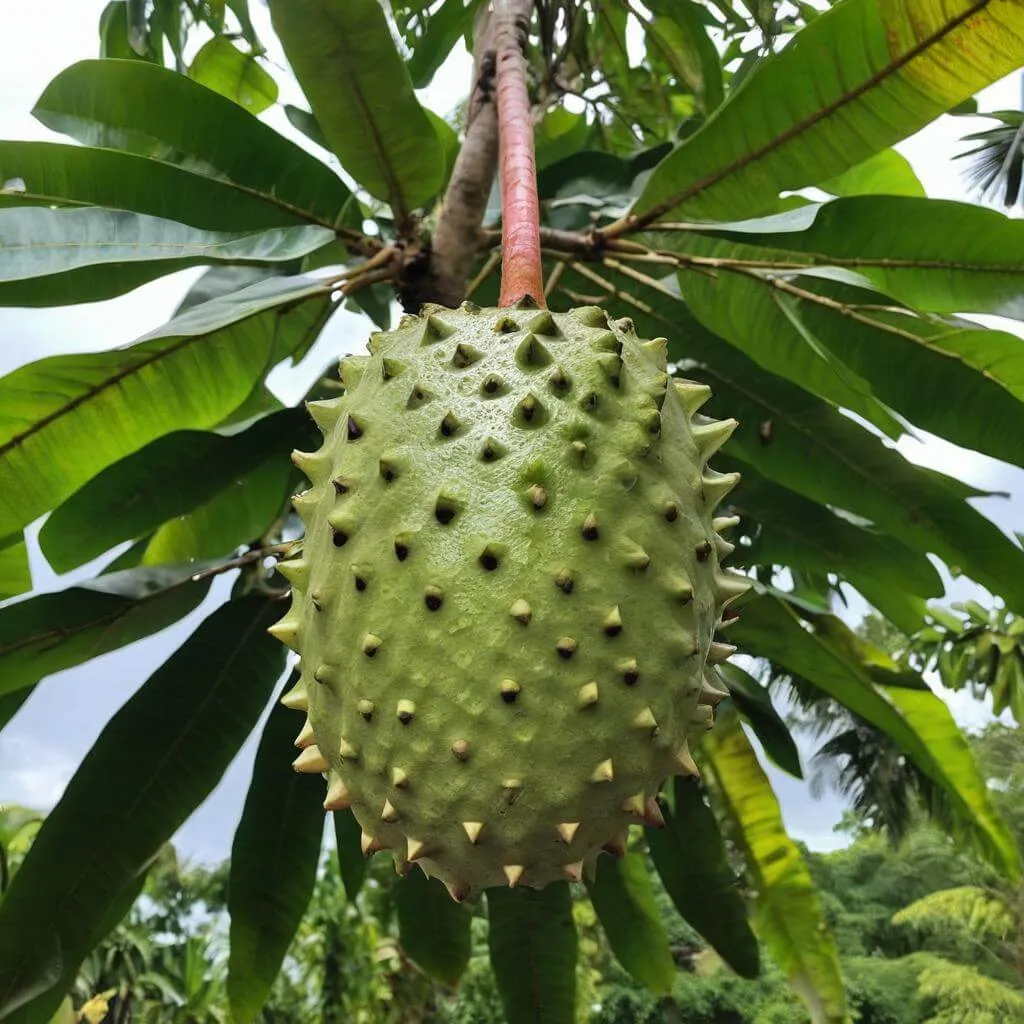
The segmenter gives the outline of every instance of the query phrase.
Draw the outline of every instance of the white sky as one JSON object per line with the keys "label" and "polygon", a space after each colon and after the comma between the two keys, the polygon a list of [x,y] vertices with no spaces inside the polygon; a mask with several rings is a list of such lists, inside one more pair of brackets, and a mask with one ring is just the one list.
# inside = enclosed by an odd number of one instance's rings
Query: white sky
{"label": "white sky", "polygon": [[[0,801],[51,807],[108,718],[224,596],[224,581],[196,613],[158,636],[46,680],[0,737]],[[31,117],[30,110],[45,86],[61,69],[77,60],[98,56],[97,22],[105,0],[5,0],[0,38],[0,139],[59,139]],[[0,309],[0,375],[46,355],[108,348],[127,343],[165,321],[198,271],[184,271],[107,302],[48,310]],[[899,446],[909,457],[984,488],[1013,492],[1016,500],[987,499],[978,505],[1006,530],[1023,528],[1024,473],[934,438],[921,443],[906,438]],[[244,796],[254,749],[255,737],[238,758],[210,799],[182,829],[176,840],[184,855],[211,862],[227,855]],[[911,161],[930,196],[966,200],[959,169],[950,159],[959,137],[982,123],[945,117],[899,147]],[[769,766],[791,833],[818,849],[833,848],[846,842],[831,831],[842,810],[836,799],[811,800],[804,785]],[[362,348],[368,330],[362,317],[338,312],[306,361],[294,371],[276,371],[271,381],[281,396],[291,401],[303,393],[323,366],[345,353]],[[468,85],[467,59],[463,51],[444,66],[422,98],[442,116],[458,104]],[[982,109],[1010,108],[1019,105],[1020,79],[1012,76],[980,95]],[[89,573],[96,565],[58,579],[34,552],[37,587],[56,590]],[[948,696],[959,720],[969,727],[983,723],[987,712],[968,696]],[[303,103],[290,79],[277,68],[282,102]],[[273,42],[264,9],[256,0],[252,12],[265,42]],[[296,138],[279,109],[265,117],[277,129]]]}

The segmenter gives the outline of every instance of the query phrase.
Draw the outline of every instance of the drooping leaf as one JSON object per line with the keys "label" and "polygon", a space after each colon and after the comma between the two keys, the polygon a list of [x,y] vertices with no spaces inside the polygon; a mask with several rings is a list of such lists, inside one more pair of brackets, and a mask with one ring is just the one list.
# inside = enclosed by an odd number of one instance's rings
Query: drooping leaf
{"label": "drooping leaf", "polygon": [[735,716],[721,715],[706,739],[704,749],[713,774],[716,798],[722,801],[731,825],[730,835],[741,847],[749,874],[757,892],[755,922],[759,936],[807,1006],[814,1024],[848,1024],[847,1008],[836,943],[826,921],[810,872],[785,828],[776,796]]}
{"label": "drooping leaf", "polygon": [[789,729],[775,708],[767,689],[738,665],[726,663],[718,667],[719,674],[726,685],[739,713],[750,726],[768,756],[781,768],[801,780],[803,775],[798,748]]}
{"label": "drooping leaf", "polygon": [[336,842],[336,855],[344,888],[349,901],[354,901],[362,888],[367,869],[367,861],[361,850],[361,828],[350,810],[332,812]]}
{"label": "drooping leaf", "polygon": [[575,1024],[575,976],[577,941],[568,883],[556,882],[541,890],[492,888],[487,891],[490,959],[508,1024]]}
{"label": "drooping leaf", "polygon": [[337,224],[350,192],[331,169],[226,98],[174,72],[142,62],[86,60],[65,69],[49,84],[32,112],[43,124],[88,146],[117,149],[163,161],[226,182],[272,206],[314,223],[330,226]]}
{"label": "drooping leaf", "polygon": [[192,577],[205,566],[187,566],[132,569],[108,574],[59,592],[37,595],[0,610],[0,694],[30,687],[45,677],[131,643],[159,631],[188,614],[200,603],[209,588],[209,580],[192,581]]}
{"label": "drooping leaf", "polygon": [[230,555],[239,547],[260,541],[286,511],[300,478],[288,457],[280,455],[260,464],[230,483],[211,499],[183,516],[170,520],[158,529],[149,541],[141,561],[147,565],[178,564],[195,560],[207,560]]}
{"label": "drooping leaf", "polygon": [[741,977],[754,978],[760,971],[760,956],[757,941],[751,929],[747,905],[741,893],[714,815],[705,802],[702,789],[696,781],[679,778],[674,787],[674,808],[661,808],[667,824],[664,829],[647,828],[646,835],[650,854],[667,892],[681,915]]}
{"label": "drooping leaf", "polygon": [[660,918],[644,858],[634,852],[624,858],[598,857],[595,880],[587,883],[588,892],[609,944],[619,961],[636,980],[657,994],[666,995],[671,992],[676,971],[666,932]]}
{"label": "drooping leaf", "polygon": [[0,908],[0,1013],[10,1012],[32,997],[33,978],[58,956],[60,980],[21,1011],[25,1024],[45,1024],[58,1005],[84,957],[116,922],[108,916],[174,832],[213,789],[257,721],[285,665],[284,648],[265,631],[281,612],[275,603],[260,595],[229,602],[213,613],[108,723],[39,832]]}
{"label": "drooping leaf", "polygon": [[56,571],[65,572],[86,562],[123,541],[139,538],[166,522],[190,512],[274,456],[283,455],[310,442],[312,425],[304,408],[290,408],[262,418],[243,431],[230,435],[197,431],[180,431],[161,437],[98,474],[48,516],[39,536],[40,548]]}
{"label": "drooping leaf", "polygon": [[0,209],[0,305],[53,306],[110,298],[129,290],[146,281],[197,264],[226,262],[291,263],[331,242],[335,236],[329,228],[312,225],[277,228],[242,234],[206,231],[143,214],[97,208],[49,210],[40,206]]}
{"label": "drooping leaf", "polygon": [[[784,302],[789,296],[779,294],[759,277],[722,271],[712,277],[696,269],[679,273],[680,290],[689,309],[704,326],[740,349],[758,364],[808,391],[864,417],[892,438],[898,438],[903,431],[902,425],[872,392],[868,383],[826,344],[800,323],[794,323]],[[700,239],[693,246],[708,251],[721,248],[723,244]],[[756,322],[758,328],[750,330],[751,322]]]}
{"label": "drooping leaf", "polygon": [[214,36],[196,54],[189,68],[189,77],[241,106],[251,114],[257,115],[277,102],[278,88],[276,82],[259,63],[255,55],[243,53],[224,36]]}
{"label": "drooping leaf", "polygon": [[470,928],[472,915],[468,907],[455,903],[442,883],[415,868],[396,885],[394,893],[402,948],[411,960],[429,977],[452,988],[457,984],[469,962],[471,948]]}
{"label": "drooping leaf", "polygon": [[719,455],[715,467],[721,472],[741,471],[743,487],[729,495],[729,504],[734,512],[760,528],[753,536],[742,523],[740,529],[750,541],[739,546],[731,558],[734,565],[776,564],[807,571],[821,570],[833,572],[857,584],[864,578],[928,598],[939,596],[944,592],[941,578],[928,558],[885,534],[857,524],[832,512],[825,506],[767,480],[748,464]]}
{"label": "drooping leaf", "polygon": [[343,167],[374,196],[389,201],[398,221],[440,191],[446,162],[442,144],[414,93],[408,68],[395,47],[383,10],[377,0],[270,0],[273,24],[318,122]]}
{"label": "drooping leaf", "polygon": [[23,535],[15,534],[0,541],[0,602],[31,589],[32,583],[27,551]]}
{"label": "drooping leaf", "polygon": [[733,642],[812,683],[886,734],[947,795],[966,832],[1001,870],[1014,877],[1021,867],[1013,839],[991,803],[984,778],[946,704],[928,688],[924,681],[854,634],[836,616],[814,613],[775,594],[765,594],[750,602],[730,632]]}
{"label": "drooping leaf", "polygon": [[657,211],[693,219],[734,219],[773,211],[782,190],[795,190],[831,178],[917,131],[949,108],[1017,68],[1024,43],[1024,10],[1013,0],[954,0],[943,4],[919,2],[893,4],[883,0],[847,0],[816,17],[783,50],[764,60],[707,122],[655,170],[636,205],[635,213]]}
{"label": "drooping leaf", "polygon": [[323,787],[319,779],[295,772],[289,765],[296,753],[292,742],[297,731],[295,712],[275,703],[264,728],[242,814],[232,845],[227,907],[231,918],[227,992],[235,1022],[253,1021],[262,1009],[314,889],[324,824]]}
{"label": "drooping leaf", "polygon": [[429,85],[435,73],[444,62],[460,38],[472,28],[474,16],[482,0],[447,0],[428,18],[425,32],[416,42],[408,66],[409,73],[413,86],[418,90]]}
{"label": "drooping leaf", "polygon": [[880,195],[892,195],[924,197],[926,192],[908,160],[894,149],[885,149],[832,178],[818,183],[818,187],[837,196]]}
{"label": "drooping leaf", "polygon": [[317,330],[330,303],[324,285],[302,278],[271,279],[189,310],[128,348],[95,354],[56,356],[22,367],[0,381],[0,537],[20,528],[73,493],[93,475],[156,438],[174,430],[213,427],[244,401],[268,367],[288,353],[279,350],[283,338],[298,347],[307,331]]}
{"label": "drooping leaf", "polygon": [[285,204],[265,198],[249,188],[240,188],[221,177],[210,177],[160,160],[113,150],[46,142],[0,141],[0,183],[13,180],[24,185],[0,192],[0,207],[32,205],[39,206],[86,205],[133,211],[213,231],[238,232],[308,223],[309,217]]}
{"label": "drooping leaf", "polygon": [[683,83],[693,91],[702,110],[709,115],[723,102],[722,64],[718,53],[708,34],[701,15],[701,8],[690,0],[656,0],[647,5],[657,17],[647,28],[650,49],[651,44],[660,51]]}

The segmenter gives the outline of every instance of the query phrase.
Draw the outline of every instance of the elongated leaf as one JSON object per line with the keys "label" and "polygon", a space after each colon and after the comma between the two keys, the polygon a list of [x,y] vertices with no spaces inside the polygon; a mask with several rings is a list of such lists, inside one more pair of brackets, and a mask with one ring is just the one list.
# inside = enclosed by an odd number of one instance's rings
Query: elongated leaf
{"label": "elongated leaf", "polygon": [[274,26],[320,126],[343,167],[374,196],[389,201],[399,221],[438,192],[442,184],[446,161],[442,144],[415,95],[406,65],[397,51],[379,0],[270,0],[270,8]]}
{"label": "elongated leaf", "polygon": [[216,36],[205,44],[194,57],[188,73],[190,78],[236,103],[253,115],[261,113],[277,101],[278,89],[274,80],[259,63],[254,54],[244,54],[223,36]]}
{"label": "elongated leaf", "polygon": [[761,63],[705,126],[682,144],[652,175],[637,204],[635,212],[665,211],[696,219],[733,219],[773,211],[781,191],[798,189],[832,177],[910,135],[959,102],[1017,68],[1024,45],[1024,10],[1013,0],[952,0],[943,4],[923,0],[845,0],[811,21],[787,47]]}
{"label": "elongated leaf", "polygon": [[474,16],[482,0],[445,0],[441,7],[428,18],[425,31],[415,45],[412,56],[408,63],[408,69],[413,86],[418,89],[428,86],[437,70],[444,62],[461,36],[472,28]]}
{"label": "elongated leaf", "polygon": [[55,956],[60,958],[60,982],[35,999],[22,1013],[26,1024],[46,1024],[89,950],[115,923],[108,914],[182,823],[213,789],[260,715],[284,667],[284,648],[264,631],[281,613],[275,602],[256,596],[229,602],[210,616],[110,721],[68,785],[64,796],[47,818],[0,907],[0,1013],[9,1012],[30,998],[33,976]]}
{"label": "elongated leaf", "polygon": [[[920,552],[932,552],[1007,600],[1009,605],[1024,614],[1024,552],[964,500],[981,493],[949,477],[915,466],[828,404],[762,368],[714,336],[693,319],[684,304],[663,290],[635,284],[610,272],[605,276],[625,294],[636,293],[635,301],[617,303],[647,337],[666,335],[670,341],[670,358],[679,362],[685,375],[713,387],[713,397],[706,410],[710,416],[738,418],[740,427],[724,450],[765,477],[816,502],[850,512]],[[562,282],[586,289],[587,283],[566,272]]]}
{"label": "elongated leaf", "polygon": [[231,919],[227,990],[234,1021],[254,1021],[264,1004],[311,897],[315,883],[324,822],[323,787],[319,779],[295,772],[290,766],[295,752],[292,742],[297,731],[295,713],[275,703],[264,729],[242,815],[233,840],[228,891],[228,908]]}
{"label": "elongated leaf", "polygon": [[838,196],[873,195],[892,195],[925,197],[926,192],[908,160],[894,149],[885,149],[833,178],[818,183],[819,188]]}
{"label": "elongated leaf", "polygon": [[645,829],[650,854],[667,892],[681,915],[707,941],[739,975],[749,978],[756,977],[760,969],[759,948],[749,922],[747,905],[741,893],[714,815],[705,802],[701,786],[696,781],[679,778],[674,787],[674,809],[662,808],[666,823],[665,829]]}
{"label": "elongated leaf", "polygon": [[729,504],[736,513],[761,526],[749,545],[740,545],[732,557],[733,565],[777,564],[806,571],[831,571],[855,582],[865,578],[924,597],[936,597],[944,593],[941,578],[927,557],[884,534],[858,525],[829,511],[827,507],[768,481],[749,465],[721,456],[716,459],[716,468],[722,472],[741,471],[743,487],[730,495]]}
{"label": "elongated leaf", "polygon": [[572,904],[568,884],[560,881],[541,890],[492,888],[487,891],[490,959],[508,1024],[572,1024],[575,1020],[575,977],[577,938],[572,915]]}
{"label": "elongated leaf", "polygon": [[49,84],[32,112],[43,124],[88,146],[122,150],[169,163],[226,182],[269,205],[315,223],[334,227],[350,194],[341,180],[325,165],[227,99],[172,71],[138,61],[86,60],[65,69]]}
{"label": "elongated leaf", "polygon": [[306,278],[272,279],[192,309],[127,348],[96,354],[51,357],[18,369],[0,381],[0,537],[23,526],[70,495],[95,474],[161,435],[180,429],[212,427],[244,401],[268,367],[288,353],[278,350],[284,338],[295,348],[307,331],[317,328],[330,303],[323,286]]}
{"label": "elongated leaf", "polygon": [[343,885],[349,901],[354,901],[362,888],[367,869],[367,861],[361,850],[361,828],[350,810],[332,812],[336,841],[336,854]]}
{"label": "elongated leaf", "polygon": [[[1019,874],[1020,864],[1011,835],[991,804],[984,779],[946,704],[921,680],[892,662],[885,654],[855,636],[836,617],[812,613],[776,595],[764,595],[749,603],[731,632],[734,643],[810,681],[891,738],[949,798],[965,828],[996,865],[1009,875]],[[877,685],[888,678],[889,685]]]}
{"label": "elongated leaf", "polygon": [[[932,199],[888,196],[858,196],[822,204],[810,204],[788,214],[754,220],[725,229],[733,241],[764,247],[747,251],[758,259],[770,254],[784,263],[846,267],[886,294],[917,309],[937,313],[979,312],[1024,319],[1024,224],[997,211],[971,204]],[[958,240],[954,250],[950,248],[950,238]]]}
{"label": "elongated leaf", "polygon": [[151,538],[142,557],[143,565],[178,564],[195,560],[207,560],[228,556],[241,546],[260,541],[288,508],[289,499],[302,479],[287,456],[279,455],[240,476],[207,502],[185,515],[165,523]]}
{"label": "elongated leaf", "polygon": [[647,5],[658,17],[647,28],[649,40],[648,48],[661,53],[684,84],[692,90],[702,111],[710,115],[723,101],[722,67],[718,53],[708,35],[702,19],[700,6],[690,0],[656,0]]}
{"label": "elongated leaf", "polygon": [[776,796],[736,718],[722,714],[704,744],[715,782],[715,794],[722,802],[731,825],[730,836],[741,846],[752,881],[757,891],[756,924],[761,939],[808,1007],[814,1024],[845,1024],[848,1020],[844,988],[835,941],[824,917],[812,877],[795,844],[787,835]]}
{"label": "elongated leaf", "polygon": [[667,995],[671,992],[676,971],[666,932],[660,918],[646,864],[640,855],[631,853],[621,860],[605,857],[598,857],[595,881],[587,883],[588,892],[607,939],[618,960],[635,979],[657,994]]}
{"label": "elongated leaf", "polygon": [[[678,276],[682,295],[693,314],[704,326],[740,349],[760,365],[810,392],[863,416],[892,438],[899,438],[904,428],[872,393],[866,381],[851,368],[812,332],[793,322],[782,302],[789,297],[777,294],[763,279],[723,272],[713,277],[697,271],[684,271]],[[703,240],[694,243],[694,248],[708,250],[721,248],[723,243],[709,243]],[[756,322],[758,328],[750,330],[751,322]]]}
{"label": "elongated leaf", "polygon": [[718,670],[741,716],[748,723],[769,757],[781,768],[797,778],[802,779],[803,775],[798,748],[789,729],[774,707],[767,689],[738,665],[725,662]]}
{"label": "elongated leaf", "polygon": [[304,408],[291,408],[263,417],[245,430],[232,435],[186,430],[161,437],[97,475],[49,515],[39,535],[40,548],[56,571],[65,572],[88,561],[121,542],[145,535],[166,521],[190,512],[213,497],[221,490],[276,455],[303,448],[311,439],[311,422]]}
{"label": "elongated leaf", "polygon": [[[961,320],[944,322],[894,309],[878,308],[880,297],[874,292],[832,282],[798,278],[799,296],[760,277],[721,272],[714,280],[693,271],[682,274],[681,289],[695,315],[710,329],[728,338],[769,369],[781,367],[766,352],[789,353],[792,365],[800,366],[791,354],[811,343],[824,357],[816,365],[842,367],[860,387],[923,428],[998,459],[1021,464],[1024,454],[1014,439],[1024,435],[1024,346],[1018,337]],[[694,253],[719,259],[786,260],[786,252],[691,236],[683,244]],[[871,411],[800,373],[787,373],[791,380],[867,416]],[[1024,287],[1024,261],[1017,284]]]}
{"label": "elongated leaf", "polygon": [[130,210],[210,230],[235,232],[308,223],[308,218],[279,203],[272,202],[221,179],[209,177],[158,160],[112,150],[44,142],[0,141],[0,181],[21,181],[25,187],[0,193],[0,207],[32,205],[93,205],[113,209]]}
{"label": "elongated leaf", "polygon": [[39,595],[0,609],[0,695],[32,686],[42,678],[158,632],[192,611],[206,595],[210,581],[192,582],[192,576],[205,567],[189,566],[134,569],[113,573],[56,593]]}
{"label": "elongated leaf", "polygon": [[468,907],[455,903],[442,883],[415,869],[396,885],[394,894],[399,926],[399,934],[402,947],[411,960],[430,977],[445,985],[455,987],[468,964],[471,950],[470,928],[472,915]]}
{"label": "elongated leaf", "polygon": [[31,589],[32,583],[27,551],[23,536],[19,533],[0,541],[0,602]]}
{"label": "elongated leaf", "polygon": [[142,214],[94,208],[53,210],[29,206],[0,210],[0,304],[25,306],[42,305],[50,306],[109,298],[124,292],[143,282],[196,264],[246,262],[263,263],[292,262],[331,242],[335,236],[329,228],[312,225],[268,229],[260,232],[241,234],[206,231]]}

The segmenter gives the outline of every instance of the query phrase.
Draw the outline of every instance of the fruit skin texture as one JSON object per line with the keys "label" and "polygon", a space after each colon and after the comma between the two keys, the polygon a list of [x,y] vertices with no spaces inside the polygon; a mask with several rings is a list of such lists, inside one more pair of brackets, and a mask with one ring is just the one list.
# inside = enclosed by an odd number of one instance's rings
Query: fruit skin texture
{"label": "fruit skin texture", "polygon": [[726,604],[747,589],[742,577],[722,571],[718,561],[733,548],[716,532],[732,522],[713,518],[714,509],[738,478],[709,470],[705,462],[736,425],[699,416],[708,388],[667,376],[665,339],[642,342],[628,320],[613,321],[597,306],[556,313],[530,308],[485,309],[466,303],[458,311],[435,306],[370,340],[370,353],[342,362],[343,397],[309,406],[326,439],[319,452],[294,456],[313,484],[293,501],[307,528],[300,554],[280,566],[293,585],[292,608],[271,631],[301,655],[301,680],[283,702],[307,713],[296,769],[328,774],[327,809],[351,808],[364,831],[364,853],[389,848],[401,873],[415,860],[460,900],[477,888],[578,879],[602,849],[620,856],[631,823],[658,824],[656,793],[668,775],[696,772],[688,743],[711,725],[713,705],[724,695],[714,682],[714,665],[733,650],[712,638]]}

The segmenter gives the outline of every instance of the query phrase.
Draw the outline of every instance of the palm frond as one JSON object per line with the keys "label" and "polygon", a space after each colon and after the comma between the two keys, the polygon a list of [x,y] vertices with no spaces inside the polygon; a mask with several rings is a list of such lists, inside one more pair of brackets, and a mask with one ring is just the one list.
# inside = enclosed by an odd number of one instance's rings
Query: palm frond
{"label": "palm frond", "polygon": [[997,122],[996,126],[964,136],[963,141],[980,143],[974,148],[956,155],[955,159],[968,160],[965,176],[971,189],[984,201],[999,202],[1006,207],[1012,207],[1022,196],[1021,184],[1024,171],[1024,111],[999,111],[983,115]]}

